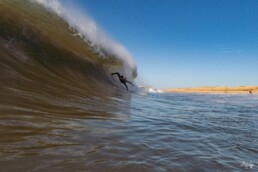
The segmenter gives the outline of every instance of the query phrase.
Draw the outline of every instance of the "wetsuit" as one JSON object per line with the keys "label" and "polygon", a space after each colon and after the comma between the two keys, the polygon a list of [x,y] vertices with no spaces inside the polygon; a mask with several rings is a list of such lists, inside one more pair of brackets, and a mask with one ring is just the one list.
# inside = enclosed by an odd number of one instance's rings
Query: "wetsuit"
{"label": "wetsuit", "polygon": [[134,86],[132,82],[128,81],[127,80],[127,79],[122,76],[124,75],[121,75],[117,72],[111,74],[113,75],[117,74],[121,83],[123,83],[127,89],[128,91],[128,86],[126,84],[127,82]]}

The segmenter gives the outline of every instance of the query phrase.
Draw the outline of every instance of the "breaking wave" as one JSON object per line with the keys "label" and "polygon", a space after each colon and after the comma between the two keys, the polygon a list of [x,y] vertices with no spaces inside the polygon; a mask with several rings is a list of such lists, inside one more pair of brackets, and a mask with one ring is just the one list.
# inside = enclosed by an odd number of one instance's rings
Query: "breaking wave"
{"label": "breaking wave", "polygon": [[[117,77],[111,77],[110,72],[119,72],[126,75],[133,82],[137,75],[137,69],[133,59],[125,48],[106,36],[97,29],[95,30],[90,27],[90,23],[96,26],[94,21],[80,15],[77,17],[73,15],[57,1],[53,1],[37,0],[38,1],[0,0],[0,40],[0,91],[1,113],[5,114],[8,113],[19,114],[24,112],[50,114],[55,115],[59,114],[65,115],[70,111],[76,118],[76,114],[93,114],[97,118],[105,116],[109,111],[119,108],[114,105],[110,104],[108,98],[113,97],[119,97],[123,99],[128,99],[130,94],[124,94],[125,88],[121,83],[117,81]],[[137,89],[137,87],[131,87],[130,90]]]}
{"label": "breaking wave", "polygon": [[98,52],[99,52],[102,57],[106,56],[104,52],[102,51],[106,51],[109,54],[113,55],[118,58],[122,60],[124,63],[124,68],[125,72],[128,76],[128,77],[132,78],[136,77],[136,73],[133,74],[132,71],[136,72],[136,65],[134,60],[130,53],[121,45],[116,42],[107,36],[97,25],[91,18],[82,13],[77,9],[72,9],[74,8],[68,7],[68,8],[64,6],[57,0],[34,0],[34,2],[36,2],[44,6],[52,11],[62,18],[65,19],[71,28],[76,30],[77,31],[76,35],[77,35],[85,41],[88,42],[89,40],[91,41],[90,45]]}
{"label": "breaking wave", "polygon": [[[98,28],[95,22],[88,17],[79,12],[74,12],[75,9],[65,8],[58,0],[50,1],[46,0],[24,1],[13,0],[11,1],[4,0],[0,2],[0,22],[1,26],[0,30],[1,66],[1,82],[3,86],[9,82],[17,86],[17,80],[21,80],[21,84],[27,81],[33,82],[29,84],[31,88],[40,79],[44,78],[41,84],[50,84],[52,78],[54,83],[60,81],[67,82],[60,84],[64,87],[67,83],[78,85],[90,85],[94,88],[98,86],[103,87],[97,89],[103,89],[107,86],[118,85],[110,76],[109,72],[119,72],[126,75],[130,80],[134,80],[137,75],[137,70],[135,62],[129,52],[121,45],[111,39]],[[9,84],[8,88],[13,88]]]}

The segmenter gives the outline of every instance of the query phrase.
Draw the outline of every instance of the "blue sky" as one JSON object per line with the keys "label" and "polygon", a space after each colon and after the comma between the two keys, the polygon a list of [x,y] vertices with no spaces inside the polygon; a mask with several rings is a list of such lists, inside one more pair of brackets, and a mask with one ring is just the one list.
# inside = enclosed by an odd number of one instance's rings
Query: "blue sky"
{"label": "blue sky", "polygon": [[127,48],[135,58],[138,68],[139,77],[141,81],[158,88],[186,87],[203,86],[228,86],[251,85],[258,85],[258,0],[139,0],[76,0],[74,4],[96,21],[99,26],[115,40],[119,42]]}

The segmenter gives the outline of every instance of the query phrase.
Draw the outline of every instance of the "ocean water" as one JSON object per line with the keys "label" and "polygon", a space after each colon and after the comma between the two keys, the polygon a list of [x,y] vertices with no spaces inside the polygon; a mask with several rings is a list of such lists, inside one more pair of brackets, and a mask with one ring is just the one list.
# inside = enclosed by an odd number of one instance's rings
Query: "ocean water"
{"label": "ocean water", "polygon": [[[118,92],[116,96],[106,98],[107,103],[103,103],[105,109],[102,113],[96,106],[96,113],[88,115],[86,110],[91,102],[86,99],[80,101],[80,103],[73,101],[66,101],[65,105],[62,101],[54,100],[55,104],[58,104],[60,112],[51,113],[37,110],[37,106],[33,108],[14,106],[7,111],[1,105],[0,138],[0,166],[3,171],[187,171],[257,171],[258,139],[258,97],[254,95],[225,95],[187,94],[154,94],[142,95]],[[63,111],[69,104],[77,109],[75,110]],[[96,101],[100,101],[96,96]],[[80,116],[76,115],[80,111]]]}
{"label": "ocean water", "polygon": [[[137,85],[127,92],[122,84],[110,76],[110,72],[128,73],[132,82],[137,74],[137,69],[131,65],[132,59],[119,57],[119,53],[112,54],[107,50],[100,47],[87,37],[71,26],[68,21],[55,13],[33,1],[7,0],[0,0],[0,171],[6,172],[19,171],[126,171],[136,171],[215,172],[258,171],[258,96],[250,94],[246,95],[212,94],[183,94],[149,93],[140,89]],[[69,16],[61,6],[63,16]]]}

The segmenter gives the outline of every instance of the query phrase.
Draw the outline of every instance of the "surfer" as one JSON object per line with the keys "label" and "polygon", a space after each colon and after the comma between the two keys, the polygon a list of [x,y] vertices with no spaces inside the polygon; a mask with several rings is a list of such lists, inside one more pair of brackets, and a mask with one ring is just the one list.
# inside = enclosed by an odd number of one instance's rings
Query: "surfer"
{"label": "surfer", "polygon": [[116,74],[118,75],[120,82],[124,84],[128,91],[128,85],[127,87],[126,83],[132,84],[130,85],[134,86],[132,82],[126,80],[128,79],[122,75],[121,75],[117,72],[111,74],[112,76]]}

